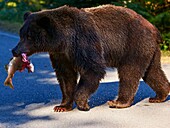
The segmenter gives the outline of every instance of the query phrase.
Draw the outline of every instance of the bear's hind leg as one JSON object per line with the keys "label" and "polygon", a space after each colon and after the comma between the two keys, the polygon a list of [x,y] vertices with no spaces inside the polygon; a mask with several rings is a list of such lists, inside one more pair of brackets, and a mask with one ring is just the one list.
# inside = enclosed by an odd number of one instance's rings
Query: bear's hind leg
{"label": "bear's hind leg", "polygon": [[118,71],[120,82],[119,87],[118,98],[116,100],[108,101],[108,104],[110,108],[123,108],[130,107],[132,102],[133,102],[134,98],[135,95],[138,87],[139,81],[142,76],[142,71],[138,67],[140,66],[134,65],[135,66],[128,64],[123,66],[122,65],[119,69],[118,67]]}
{"label": "bear's hind leg", "polygon": [[95,92],[99,85],[99,82],[101,78],[98,78],[96,74],[89,72],[84,73],[86,74],[81,75],[79,83],[77,86],[76,90],[75,91],[74,99],[76,103],[78,109],[84,111],[88,111],[90,108],[88,104],[88,98],[89,98],[91,94]]}
{"label": "bear's hind leg", "polygon": [[157,103],[165,101],[168,96],[170,88],[170,85],[167,78],[166,77],[162,69],[161,68],[160,59],[160,55],[159,51],[157,51],[153,59],[153,61],[149,67],[148,68],[143,78],[144,81],[156,92],[156,96],[154,98],[150,98],[149,101],[149,102],[153,103]]}
{"label": "bear's hind leg", "polygon": [[156,68],[155,66],[155,69],[153,64],[152,66],[154,67],[152,67],[148,70],[143,78],[144,81],[156,92],[156,96],[153,98],[149,98],[149,102],[153,103],[157,103],[165,101],[169,93],[169,83],[164,73],[160,67],[158,69],[158,67]]}

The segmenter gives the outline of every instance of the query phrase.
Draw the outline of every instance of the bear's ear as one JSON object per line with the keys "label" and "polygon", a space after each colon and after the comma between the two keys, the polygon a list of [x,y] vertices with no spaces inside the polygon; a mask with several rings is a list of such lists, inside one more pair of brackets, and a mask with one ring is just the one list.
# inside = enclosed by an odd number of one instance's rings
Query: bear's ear
{"label": "bear's ear", "polygon": [[24,22],[27,18],[31,13],[32,12],[30,12],[26,12],[24,15]]}

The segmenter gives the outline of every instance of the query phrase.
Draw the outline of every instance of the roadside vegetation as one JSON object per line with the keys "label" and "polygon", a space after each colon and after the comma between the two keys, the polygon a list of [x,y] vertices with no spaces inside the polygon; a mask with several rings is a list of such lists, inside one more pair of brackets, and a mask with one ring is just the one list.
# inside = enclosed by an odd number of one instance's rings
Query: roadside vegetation
{"label": "roadside vegetation", "polygon": [[44,9],[48,9],[55,8],[60,6],[65,5],[75,6],[79,8],[96,6],[104,4],[113,4],[118,6],[122,6],[133,9],[135,11],[140,14],[147,19],[158,28],[161,33],[163,39],[163,43],[161,44],[160,45],[161,50],[167,52],[161,52],[164,54],[170,56],[170,54],[166,51],[170,51],[170,0],[0,0],[0,30],[6,31],[14,33],[18,33],[19,29],[22,24],[23,20],[23,16],[25,12],[29,11],[36,12],[34,11],[39,11]]}

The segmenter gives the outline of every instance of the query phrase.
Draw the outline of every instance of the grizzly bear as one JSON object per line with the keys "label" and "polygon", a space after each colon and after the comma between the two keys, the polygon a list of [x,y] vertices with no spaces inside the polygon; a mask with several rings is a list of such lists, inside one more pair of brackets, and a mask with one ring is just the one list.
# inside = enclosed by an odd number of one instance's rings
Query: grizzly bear
{"label": "grizzly bear", "polygon": [[[12,50],[13,56],[19,56],[23,53],[25,53],[29,56],[35,53],[44,52],[48,52],[62,92],[62,100],[61,105],[54,107],[54,111],[58,112],[69,111],[73,109],[73,102],[75,101],[78,109],[85,111],[89,110],[88,99],[92,93],[96,91],[99,85],[100,80],[105,77],[105,71],[106,67],[117,68],[120,81],[118,96],[117,100],[108,101],[109,107],[118,108],[123,108],[131,106],[138,88],[139,81],[141,78],[155,91],[156,95],[154,98],[150,98],[148,102],[156,103],[165,101],[169,93],[170,85],[161,67],[160,58],[160,50],[159,45],[162,41],[160,34],[156,28],[140,15],[130,9],[118,6],[110,5],[105,5],[97,7],[80,9],[74,7],[64,6],[54,9],[31,13],[25,13],[24,18],[24,23],[20,31],[20,40],[17,46]],[[80,79],[77,83],[78,75],[80,73]]]}

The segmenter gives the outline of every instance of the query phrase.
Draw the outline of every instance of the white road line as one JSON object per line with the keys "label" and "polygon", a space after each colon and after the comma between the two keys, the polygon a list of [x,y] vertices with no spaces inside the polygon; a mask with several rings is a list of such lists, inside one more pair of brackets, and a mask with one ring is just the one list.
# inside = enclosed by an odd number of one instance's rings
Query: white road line
{"label": "white road line", "polygon": [[12,38],[19,39],[19,37],[18,36],[7,33],[4,32],[0,32],[1,37],[2,36],[6,36]]}

